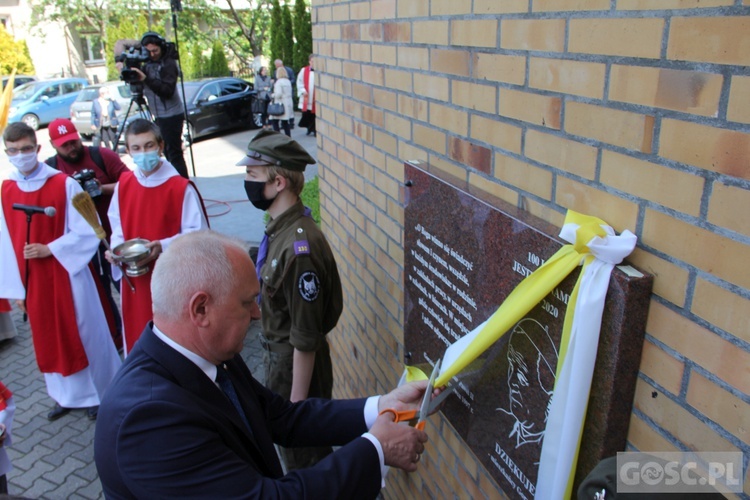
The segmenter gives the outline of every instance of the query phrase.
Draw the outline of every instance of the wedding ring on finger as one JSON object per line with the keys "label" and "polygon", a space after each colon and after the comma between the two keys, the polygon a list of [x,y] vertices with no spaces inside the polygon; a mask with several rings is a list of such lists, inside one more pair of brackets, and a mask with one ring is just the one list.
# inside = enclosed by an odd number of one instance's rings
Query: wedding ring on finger
{"label": "wedding ring on finger", "polygon": [[414,462],[416,463],[420,461],[421,455],[418,453],[417,452]]}

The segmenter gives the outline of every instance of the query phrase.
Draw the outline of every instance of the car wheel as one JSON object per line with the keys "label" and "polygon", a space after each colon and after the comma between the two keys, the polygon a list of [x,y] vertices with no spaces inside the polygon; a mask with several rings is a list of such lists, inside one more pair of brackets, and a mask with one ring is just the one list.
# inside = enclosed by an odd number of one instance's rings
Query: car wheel
{"label": "car wheel", "polygon": [[263,125],[262,114],[260,113],[253,113],[252,116],[253,125],[257,128],[261,128]]}
{"label": "car wheel", "polygon": [[36,115],[32,114],[27,114],[22,117],[22,121],[34,130],[38,130],[39,128],[39,119]]}

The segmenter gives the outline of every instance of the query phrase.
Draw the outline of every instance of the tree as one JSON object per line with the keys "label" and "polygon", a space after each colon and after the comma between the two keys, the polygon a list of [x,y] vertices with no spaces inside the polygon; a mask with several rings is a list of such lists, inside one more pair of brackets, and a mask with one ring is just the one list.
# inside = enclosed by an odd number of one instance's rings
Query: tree
{"label": "tree", "polygon": [[192,80],[202,77],[199,72],[201,68],[201,56],[202,50],[196,42],[189,44],[183,44],[183,48],[181,50],[181,69],[185,80]]}
{"label": "tree", "polygon": [[113,46],[109,42],[108,27],[122,28],[125,23],[115,21],[132,19],[137,12],[142,12],[146,10],[147,0],[31,0],[32,13],[31,26],[37,28],[42,37],[44,33],[39,25],[43,21],[60,22],[80,32],[84,29],[93,29],[100,35],[105,55],[111,55]]}
{"label": "tree", "polygon": [[283,59],[283,42],[282,38],[283,34],[281,6],[279,4],[279,0],[272,0],[270,35],[271,41],[271,60],[274,61],[277,59]]}
{"label": "tree", "polygon": [[209,76],[216,77],[228,76],[230,72],[227,62],[226,56],[224,52],[224,47],[220,40],[216,39],[213,45],[211,56],[209,62]]}
{"label": "tree", "polygon": [[9,75],[15,68],[18,74],[34,74],[35,70],[28,53],[28,48],[24,40],[16,41],[5,29],[0,23],[0,74],[5,75]]}
{"label": "tree", "polygon": [[282,31],[281,35],[282,45],[282,56],[281,58],[284,62],[285,66],[289,66],[296,70],[298,68],[294,68],[294,38],[292,18],[290,9],[288,3],[285,2],[281,9],[282,18],[281,27]]}
{"label": "tree", "polygon": [[146,16],[143,12],[139,12],[137,15],[133,15],[128,18],[128,22],[112,23],[107,30],[106,46],[112,48],[110,51],[105,53],[105,58],[108,71],[108,80],[114,80],[119,79],[119,72],[115,65],[113,49],[116,41],[126,39],[139,40],[144,32],[148,31],[148,22]]}
{"label": "tree", "polygon": [[260,56],[264,50],[264,44],[270,21],[269,0],[248,0],[249,8],[239,12],[233,5],[233,0],[225,0],[229,7],[229,12],[218,10],[218,15],[215,20],[222,29],[224,33],[225,42],[228,42],[227,47],[241,59],[246,59],[240,55],[249,52],[243,46],[242,39],[247,43],[253,56]]}
{"label": "tree", "polygon": [[312,32],[311,15],[305,0],[295,0],[294,11],[294,33],[295,39],[293,64],[298,70],[308,64],[308,58],[312,51],[313,45]]}

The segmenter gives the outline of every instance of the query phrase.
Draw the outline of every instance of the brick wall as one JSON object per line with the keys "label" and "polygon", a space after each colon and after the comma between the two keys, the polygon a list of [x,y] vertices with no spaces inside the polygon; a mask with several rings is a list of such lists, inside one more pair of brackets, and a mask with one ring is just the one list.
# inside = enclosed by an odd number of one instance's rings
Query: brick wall
{"label": "brick wall", "polygon": [[[318,124],[323,224],[338,257],[346,294],[345,313],[331,338],[335,353],[336,394],[341,397],[390,390],[403,368],[403,161],[428,161],[432,172],[480,195],[487,194],[518,205],[559,227],[568,208],[603,218],[617,230],[630,229],[638,235],[640,244],[630,260],[656,276],[629,438],[630,447],[641,450],[750,450],[750,67],[750,0],[312,0],[316,62],[320,75]],[[418,474],[390,473],[386,495],[390,497],[497,497],[496,486],[446,422],[437,416],[427,426],[432,440]]]}

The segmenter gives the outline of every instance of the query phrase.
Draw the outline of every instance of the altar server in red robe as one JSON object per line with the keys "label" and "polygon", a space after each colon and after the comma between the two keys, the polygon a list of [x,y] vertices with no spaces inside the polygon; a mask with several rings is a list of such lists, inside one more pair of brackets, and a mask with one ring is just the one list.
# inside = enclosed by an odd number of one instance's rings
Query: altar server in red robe
{"label": "altar server in red robe", "polygon": [[0,299],[0,342],[14,338],[17,334],[14,322],[10,314],[12,310],[10,303],[7,299]]}
{"label": "altar server in red robe", "polygon": [[[171,163],[162,157],[165,145],[159,126],[148,120],[136,119],[127,127],[125,134],[126,147],[137,168],[132,172],[123,174],[116,185],[108,213],[112,229],[111,246],[115,248],[122,243],[138,237],[150,241],[146,246],[151,252],[137,265],[149,265],[147,274],[129,278],[136,291],[131,290],[126,280],[121,280],[121,307],[122,311],[125,355],[131,350],[152,317],[150,284],[152,271],[156,260],[174,238],[180,234],[207,228],[208,222],[203,202],[194,184],[180,175]],[[113,266],[113,279],[120,279],[122,271],[118,266]],[[114,262],[109,251],[106,256],[110,262]]]}
{"label": "altar server in red robe", "polygon": [[309,55],[309,65],[301,69],[297,78],[297,89],[299,100],[299,107],[302,112],[302,116],[300,120],[299,125],[307,128],[307,135],[316,135],[315,84],[316,86],[314,66],[314,54]]}
{"label": "altar server in red robe", "polygon": [[[19,307],[27,312],[38,365],[45,378],[48,393],[56,404],[47,417],[54,420],[68,413],[71,408],[86,408],[89,419],[96,419],[99,402],[121,362],[111,338],[108,324],[89,264],[100,242],[90,225],[72,206],[71,198],[82,190],[77,181],[39,161],[37,155],[40,149],[34,130],[23,123],[12,123],[6,129],[3,136],[7,158],[16,167],[2,184],[2,224],[0,235],[0,297],[18,300]],[[27,242],[27,213],[13,208],[15,204],[55,209],[54,216],[41,213],[31,215],[30,236]],[[28,265],[28,288],[25,282]]]}

